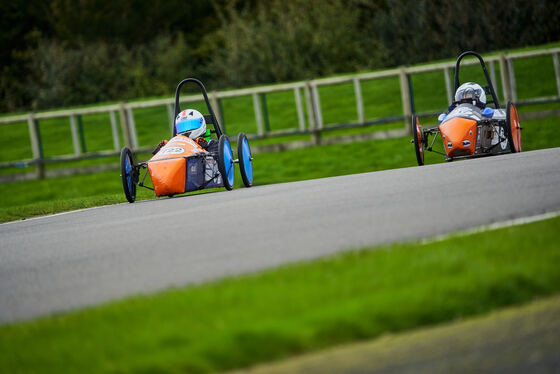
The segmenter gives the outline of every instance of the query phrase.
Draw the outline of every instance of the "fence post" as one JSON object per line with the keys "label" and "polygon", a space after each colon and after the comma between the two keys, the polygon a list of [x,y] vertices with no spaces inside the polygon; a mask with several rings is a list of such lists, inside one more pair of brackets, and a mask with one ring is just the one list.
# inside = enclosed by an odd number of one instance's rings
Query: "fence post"
{"label": "fence post", "polygon": [[552,55],[554,68],[556,81],[558,93],[559,98],[560,96],[560,71],[559,62],[558,53],[556,53]]}
{"label": "fence post", "polygon": [[224,134],[226,134],[227,130],[226,129],[225,117],[223,107],[223,100],[222,100],[219,98],[217,98],[218,106],[218,111],[220,114],[221,122],[221,126]]}
{"label": "fence post", "polygon": [[360,82],[358,78],[354,78],[353,80],[355,96],[356,98],[356,106],[358,118],[358,122],[362,124],[365,122],[364,114],[364,110],[362,94]]}
{"label": "fence post", "polygon": [[173,104],[170,103],[166,105],[167,109],[168,117],[169,119],[171,132],[173,133],[173,128],[175,124],[175,120],[174,109]]}
{"label": "fence post", "polygon": [[78,114],[77,119],[78,129],[81,147],[81,149],[83,153],[87,153],[86,145],[86,141],[84,133],[82,118],[82,116]]}
{"label": "fence post", "polygon": [[513,61],[511,58],[507,60],[508,66],[508,70],[510,82],[511,97],[511,101],[515,103],[517,102],[516,82]]}
{"label": "fence post", "polygon": [[309,80],[305,82],[305,94],[308,116],[309,121],[310,127],[309,125],[312,135],[312,140],[315,145],[320,145],[321,141],[321,135],[319,131],[317,126],[315,109],[312,90],[311,83]]}
{"label": "fence post", "polygon": [[403,111],[405,124],[405,129],[410,133],[411,129],[410,122],[411,124],[412,118],[411,95],[409,82],[408,81],[408,77],[406,72],[405,67],[401,67],[399,75],[400,80],[401,98],[403,107]]}
{"label": "fence post", "polygon": [[313,104],[314,108],[317,127],[318,129],[322,129],[323,127],[323,121],[321,107],[320,98],[317,85],[313,84],[312,87],[312,92]]}
{"label": "fence post", "polygon": [[446,67],[443,69],[445,82],[448,102],[448,105],[451,105],[453,101],[454,97],[454,92],[452,91],[450,78],[449,73],[449,69],[450,68]]}
{"label": "fence post", "polygon": [[222,129],[225,134],[225,125],[222,114],[221,106],[220,106],[216,91],[212,91],[210,95],[210,99],[211,103],[214,113],[216,116],[218,121],[222,127]]}
{"label": "fence post", "polygon": [[115,111],[110,111],[110,117],[112,133],[113,141],[115,150],[118,151],[120,150],[120,141],[118,128],[116,115]]}
{"label": "fence post", "polygon": [[128,108],[127,111],[128,122],[132,145],[134,150],[139,148],[137,137],[137,133],[134,119],[133,110],[130,108]]}
{"label": "fence post", "polygon": [[123,133],[125,146],[131,149],[133,148],[132,145],[128,119],[126,108],[124,103],[121,103],[119,108],[120,120]]}
{"label": "fence post", "polygon": [[260,137],[264,134],[263,123],[261,111],[261,107],[259,101],[258,94],[254,93],[252,94],[254,110],[255,118],[257,126],[257,133]]}
{"label": "fence post", "polygon": [[503,93],[505,102],[511,101],[511,93],[508,68],[508,64],[507,64],[505,55],[502,53],[500,56],[500,74],[501,76]]}
{"label": "fence post", "polygon": [[[492,83],[493,86],[496,93],[496,95],[498,95],[497,84],[496,76],[495,63],[494,61],[490,61],[490,75]],[[494,98],[492,99],[498,100],[498,97]]]}
{"label": "fence post", "polygon": [[33,113],[29,113],[28,120],[28,125],[31,143],[33,155],[33,160],[35,164],[37,176],[38,179],[43,179],[45,176],[45,169],[43,161],[43,152],[42,147],[39,127],[38,122],[34,117]]}
{"label": "fence post", "polygon": [[73,144],[74,152],[76,156],[80,156],[81,152],[81,149],[80,140],[76,123],[76,120],[75,115],[70,115],[70,121],[72,140]]}
{"label": "fence post", "polygon": [[266,132],[270,132],[270,123],[266,99],[266,94],[264,93],[260,93],[259,95],[262,108],[262,111],[265,129]]}
{"label": "fence post", "polygon": [[300,89],[299,87],[294,87],[294,97],[296,105],[298,117],[299,127],[301,131],[305,131],[305,121],[303,107],[302,108]]}

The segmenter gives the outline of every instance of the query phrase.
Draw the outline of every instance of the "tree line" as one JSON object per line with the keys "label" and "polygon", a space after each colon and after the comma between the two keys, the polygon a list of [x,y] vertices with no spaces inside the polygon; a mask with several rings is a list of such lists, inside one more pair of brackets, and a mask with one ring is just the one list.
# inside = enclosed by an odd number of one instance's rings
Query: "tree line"
{"label": "tree line", "polygon": [[3,15],[0,25],[0,63],[0,112],[31,110],[171,94],[177,82],[187,76],[199,77],[212,89],[313,78],[333,74],[408,64],[455,56],[464,50],[489,51],[560,41],[560,8],[555,0],[528,1],[514,0],[488,0],[483,2],[435,0],[182,0],[123,0],[116,2],[101,0],[24,0],[0,0]]}

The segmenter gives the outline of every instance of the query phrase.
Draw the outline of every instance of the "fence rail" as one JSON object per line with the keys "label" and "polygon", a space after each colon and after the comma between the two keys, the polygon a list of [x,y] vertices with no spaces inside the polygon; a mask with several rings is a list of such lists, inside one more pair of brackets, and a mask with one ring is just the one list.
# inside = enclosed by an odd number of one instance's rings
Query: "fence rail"
{"label": "fence rail", "polygon": [[[414,104],[411,75],[437,71],[442,71],[444,77],[447,100],[451,104],[453,93],[451,71],[455,66],[455,62],[445,62],[409,67],[402,67],[379,71],[310,80],[297,82],[223,91],[212,91],[209,96],[219,120],[223,119],[220,100],[244,96],[251,96],[256,127],[249,137],[254,138],[298,134],[311,134],[314,141],[319,144],[321,132],[339,128],[361,126],[392,121],[404,120],[406,128],[414,111]],[[174,113],[173,109],[174,98],[116,104],[94,107],[32,113],[6,117],[0,117],[0,125],[27,121],[33,157],[32,159],[4,162],[0,164],[0,168],[28,165],[36,165],[38,178],[45,177],[44,166],[48,162],[78,160],[94,157],[104,157],[118,154],[121,144],[119,136],[119,123],[124,138],[122,143],[135,151],[144,150],[138,143],[134,114],[135,109],[166,106],[170,125],[172,126]],[[560,72],[558,55],[560,48],[549,48],[539,50],[486,56],[485,61],[489,67],[491,79],[496,87],[496,64],[499,64],[502,87],[501,100],[512,101],[519,104],[560,101]],[[552,59],[557,89],[556,96],[532,98],[522,101],[518,101],[514,64],[515,60],[549,55]],[[361,82],[392,77],[399,77],[402,108],[402,115],[373,119],[366,118],[364,111],[364,101]],[[346,83],[352,83],[356,104],[357,122],[330,124],[324,124],[319,87]],[[52,118],[67,118],[70,125],[74,154],[46,158],[43,154],[38,121]],[[81,129],[81,115],[109,113],[113,140],[113,149],[96,152],[87,152]],[[275,131],[270,129],[267,112],[266,95],[282,91],[293,91],[297,115],[297,128]],[[202,94],[181,97],[181,103],[195,102],[203,100]],[[466,59],[463,64],[468,65],[478,64],[478,59]],[[433,113],[418,113],[423,116]]]}

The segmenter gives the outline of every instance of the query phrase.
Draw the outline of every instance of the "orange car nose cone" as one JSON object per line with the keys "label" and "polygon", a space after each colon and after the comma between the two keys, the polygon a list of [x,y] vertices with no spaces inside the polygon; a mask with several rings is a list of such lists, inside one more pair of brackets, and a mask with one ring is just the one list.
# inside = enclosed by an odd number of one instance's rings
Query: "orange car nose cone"
{"label": "orange car nose cone", "polygon": [[445,122],[439,126],[440,131],[445,142],[444,141],[446,154],[450,158],[466,155],[473,155],[475,152],[476,129],[477,123],[475,120],[459,117],[455,117]]}

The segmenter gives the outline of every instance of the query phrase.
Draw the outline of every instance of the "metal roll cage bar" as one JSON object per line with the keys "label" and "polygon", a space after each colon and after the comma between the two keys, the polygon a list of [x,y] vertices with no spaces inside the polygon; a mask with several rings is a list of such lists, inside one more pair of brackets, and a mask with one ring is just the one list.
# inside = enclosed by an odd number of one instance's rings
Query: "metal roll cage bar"
{"label": "metal roll cage bar", "polygon": [[197,79],[193,78],[186,78],[179,83],[176,89],[175,96],[174,116],[173,123],[173,128],[172,135],[173,137],[177,135],[176,132],[175,121],[177,116],[181,111],[179,103],[180,91],[182,87],[185,83],[191,82],[197,84],[201,90],[208,110],[210,115],[204,115],[205,120],[207,124],[212,124],[214,128],[212,132],[217,135],[218,139],[222,136],[223,132],[216,117],[208,98],[206,90],[202,82]]}
{"label": "metal roll cage bar", "polygon": [[454,83],[454,92],[456,92],[460,85],[459,77],[460,63],[463,58],[467,56],[473,56],[477,57],[479,61],[487,81],[488,85],[483,89],[488,89],[490,94],[492,95],[492,101],[487,102],[487,104],[493,103],[496,109],[500,109],[500,105],[492,83],[491,79],[489,75],[484,61],[482,57],[477,53],[473,51],[466,51],[459,56],[457,60],[455,68]]}

